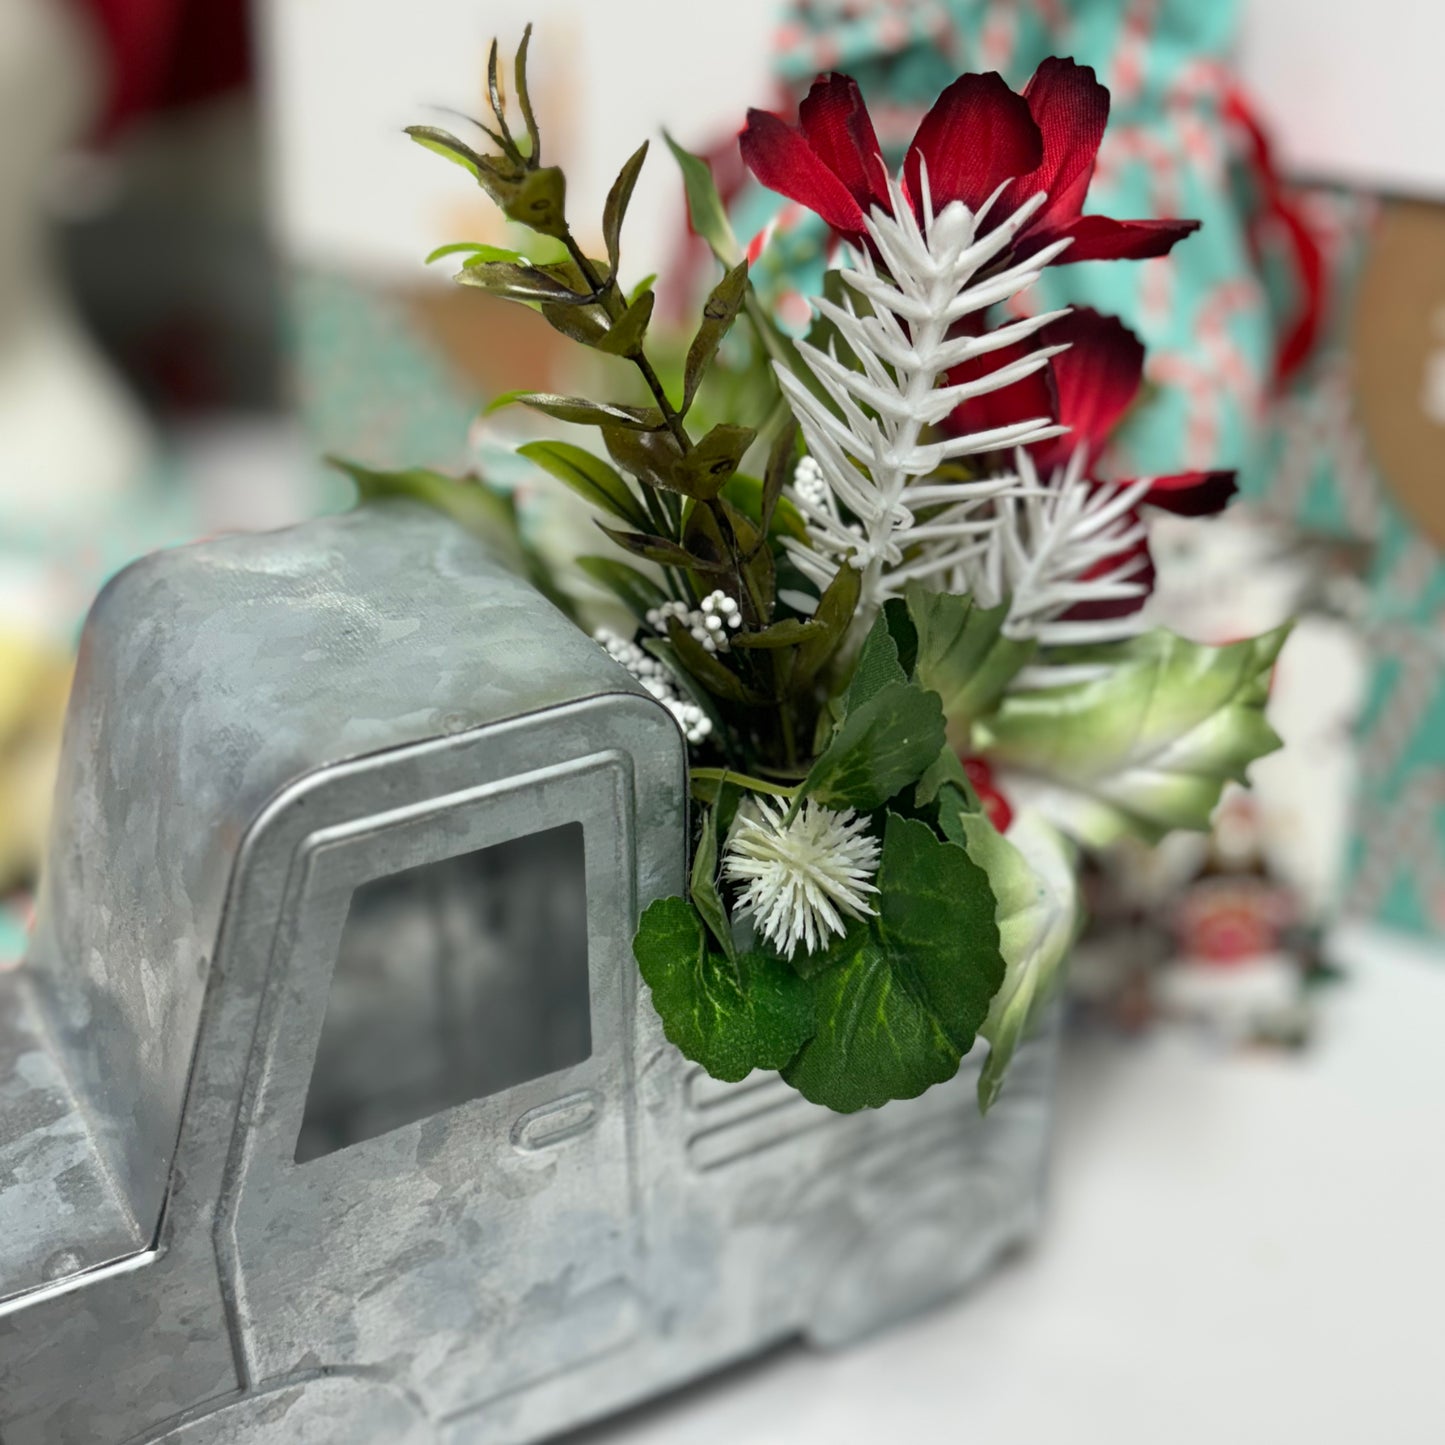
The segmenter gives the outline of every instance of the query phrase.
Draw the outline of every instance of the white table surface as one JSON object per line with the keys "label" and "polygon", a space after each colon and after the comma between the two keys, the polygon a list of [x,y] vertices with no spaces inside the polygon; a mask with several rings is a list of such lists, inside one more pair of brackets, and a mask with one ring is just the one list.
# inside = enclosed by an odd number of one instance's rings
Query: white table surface
{"label": "white table surface", "polygon": [[897,1442],[1106,1445],[1443,1445],[1445,1429],[1445,958],[1384,933],[1352,928],[1337,935],[1332,954],[1351,976],[1329,999],[1318,1040],[1305,1054],[1213,1054],[1195,1038],[1162,1030],[1138,1043],[1074,1041],[1063,1066],[1051,1223],[1040,1243],[958,1304],[838,1355],[789,1349],[577,1437],[589,1445],[893,1445]]}

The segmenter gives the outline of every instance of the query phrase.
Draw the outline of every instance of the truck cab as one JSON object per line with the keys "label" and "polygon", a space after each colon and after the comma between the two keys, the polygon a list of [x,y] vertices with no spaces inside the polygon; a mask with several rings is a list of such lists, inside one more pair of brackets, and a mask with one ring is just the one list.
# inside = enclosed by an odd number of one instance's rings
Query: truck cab
{"label": "truck cab", "polygon": [[266,537],[232,537],[156,555],[125,571],[99,599],[84,634],[65,742],[52,848],[30,956],[0,983],[0,1439],[7,1445],[113,1442],[443,1442],[524,1445],[798,1333],[838,1342],[959,1287],[1035,1222],[1048,1113],[1049,1040],[1032,1044],[1003,1104],[981,1125],[970,1098],[975,1066],[923,1099],[847,1120],[810,1106],[769,1074],[724,1087],[692,1068],[664,1039],[630,954],[636,916],[654,898],[681,891],[687,854],[685,745],[670,714],[572,624],[451,521],[408,502],[383,502]]}

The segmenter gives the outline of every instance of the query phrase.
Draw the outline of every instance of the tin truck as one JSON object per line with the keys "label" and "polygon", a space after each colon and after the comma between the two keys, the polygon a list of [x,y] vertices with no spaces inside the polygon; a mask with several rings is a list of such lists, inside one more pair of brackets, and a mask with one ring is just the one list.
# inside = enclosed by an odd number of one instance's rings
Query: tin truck
{"label": "tin truck", "polygon": [[672,717],[582,633],[454,523],[410,503],[388,501],[272,535],[225,538],[143,559],[106,588],[85,628],[67,727],[50,857],[29,958],[0,979],[0,1440],[3,1444],[520,1445],[614,1411],[790,1337],[837,1345],[958,1291],[1038,1221],[1053,1041],[1034,1039],[986,1122],[972,1100],[978,1060],[919,1100],[845,1118],[812,1107],[770,1074],[722,1086],[692,1067],[663,1037],[629,950],[639,909],[684,884],[687,755]]}

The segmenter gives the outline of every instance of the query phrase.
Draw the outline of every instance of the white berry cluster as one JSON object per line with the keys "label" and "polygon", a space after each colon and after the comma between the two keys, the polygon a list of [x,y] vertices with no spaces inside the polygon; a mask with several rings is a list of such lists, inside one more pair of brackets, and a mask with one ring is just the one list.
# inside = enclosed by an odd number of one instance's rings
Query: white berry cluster
{"label": "white berry cluster", "polygon": [[664,665],[636,643],[604,628],[594,632],[594,639],[654,697],[664,704],[674,716],[687,741],[694,744],[702,742],[712,731],[712,722],[697,705],[679,696],[674,684]]}
{"label": "white berry cluster", "polygon": [[813,507],[822,508],[827,506],[830,494],[820,465],[812,455],[806,455],[797,462],[792,481],[793,489],[800,500]]}
{"label": "white berry cluster", "polygon": [[676,617],[708,653],[730,650],[729,635],[741,626],[739,605],[723,591],[717,590],[703,598],[698,608],[690,610],[684,602],[668,601],[646,612],[646,621],[655,631],[665,635],[669,619]]}

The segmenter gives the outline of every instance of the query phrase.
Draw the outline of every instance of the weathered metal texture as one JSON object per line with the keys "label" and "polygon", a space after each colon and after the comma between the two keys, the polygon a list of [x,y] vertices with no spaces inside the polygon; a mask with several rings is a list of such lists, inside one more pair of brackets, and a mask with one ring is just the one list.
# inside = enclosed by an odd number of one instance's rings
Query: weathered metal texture
{"label": "weathered metal texture", "polygon": [[[0,1438],[8,1445],[310,1441],[524,1445],[795,1335],[838,1344],[960,1289],[1038,1222],[1048,1131],[1052,1036],[1026,1045],[1002,1101],[984,1122],[972,1102],[978,1060],[923,1099],[846,1119],[812,1107],[770,1075],[718,1086],[667,1045],[630,960],[637,908],[681,886],[686,851],[684,746],[669,716],[588,640],[446,520],[392,503],[263,538],[232,538],[158,556],[125,573],[98,603],[82,646],[43,921],[27,968],[0,980]],[[303,1113],[349,907],[358,887],[579,822],[585,861],[588,1055],[567,1066],[297,1163]],[[514,907],[545,948],[545,891],[514,890]]]}

